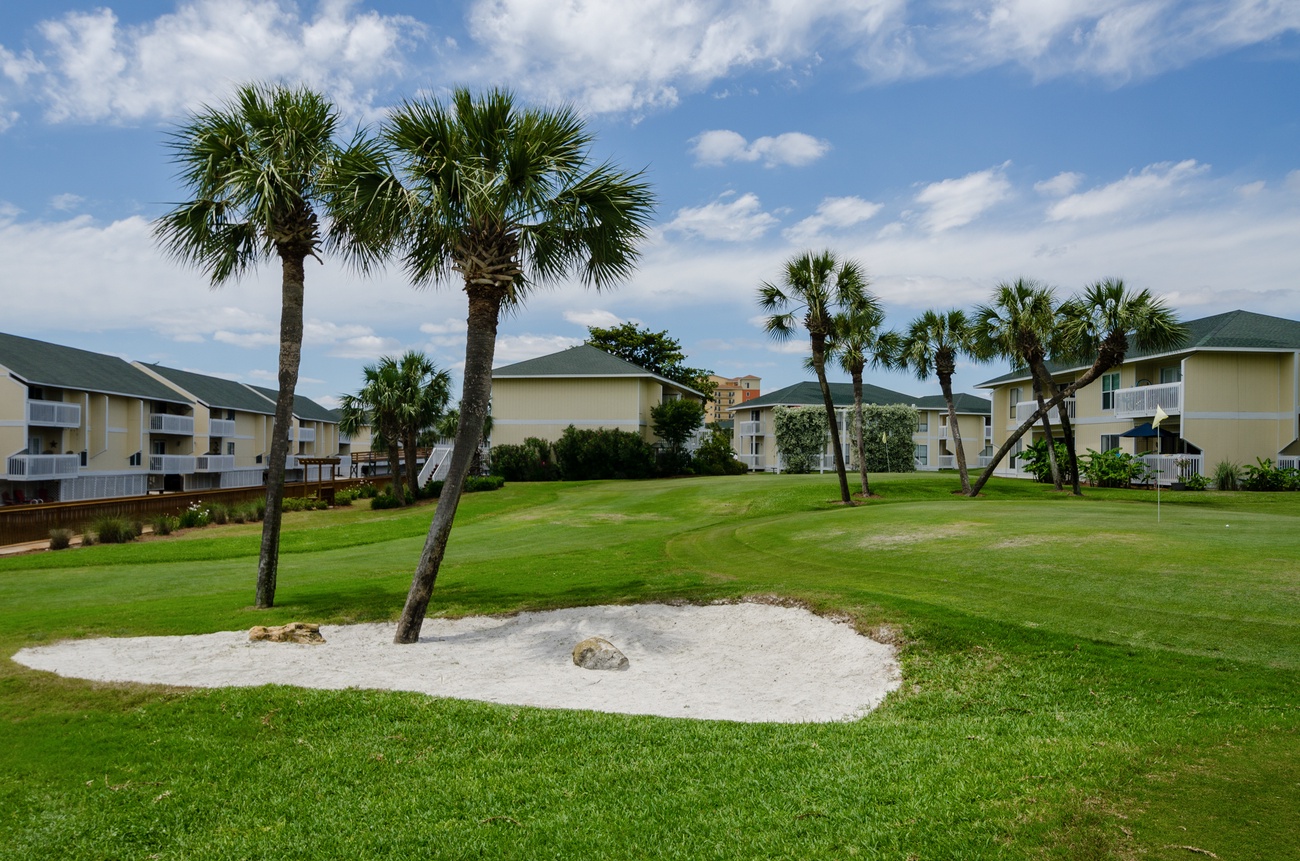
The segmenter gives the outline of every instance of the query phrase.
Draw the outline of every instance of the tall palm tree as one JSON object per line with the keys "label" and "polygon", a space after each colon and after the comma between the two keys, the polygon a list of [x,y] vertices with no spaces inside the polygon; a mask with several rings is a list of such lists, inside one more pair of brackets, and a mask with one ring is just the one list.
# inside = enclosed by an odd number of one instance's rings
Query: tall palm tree
{"label": "tall palm tree", "polygon": [[[1057,490],[1062,490],[1061,471],[1056,460],[1054,439],[1045,405],[1045,397],[1050,397],[1055,387],[1046,363],[1056,326],[1056,307],[1054,291],[1039,282],[1022,278],[1013,283],[1000,283],[995,289],[991,304],[978,306],[973,327],[973,342],[976,353],[985,358],[1001,357],[1030,370],[1033,390],[1039,409],[1036,415],[1042,422],[1054,484]],[[997,461],[985,468],[990,474]]]}
{"label": "tall palm tree", "polygon": [[971,489],[967,463],[955,408],[952,382],[958,356],[976,356],[972,327],[963,310],[953,309],[945,312],[928,310],[912,321],[897,356],[897,366],[912,370],[920,380],[927,380],[932,372],[938,379],[947,407],[949,429],[954,446],[963,494],[969,494]]}
{"label": "tall palm tree", "polygon": [[406,384],[397,361],[389,357],[383,357],[378,363],[363,367],[363,384],[358,393],[343,395],[340,405],[340,431],[352,435],[364,427],[371,427],[373,443],[387,449],[394,498],[403,503],[406,498],[403,485],[404,479],[399,446],[403,438],[403,415],[408,394]]}
{"label": "tall palm tree", "polygon": [[820,253],[805,252],[790,259],[785,265],[779,283],[764,282],[759,289],[759,305],[769,315],[764,326],[769,335],[779,341],[789,340],[800,324],[809,333],[811,360],[818,379],[828,420],[842,503],[852,505],[836,414],[825,371],[827,341],[833,333],[835,313],[854,313],[867,304],[867,279],[859,264],[850,260],[840,261],[832,251],[826,250]]}
{"label": "tall palm tree", "polygon": [[451,396],[450,374],[446,371],[438,369],[424,353],[417,351],[408,351],[395,363],[401,383],[402,396],[399,414],[408,486],[418,492],[418,440],[421,433],[436,424],[445,413]]}
{"label": "tall palm tree", "polygon": [[[255,601],[258,608],[274,606],[288,437],[301,353],[306,258],[327,251],[339,252],[360,270],[366,270],[385,256],[382,226],[367,203],[380,186],[365,177],[378,177],[378,149],[360,134],[344,145],[337,140],[338,114],[330,102],[314,91],[251,83],[240,88],[229,103],[201,109],[171,135],[168,146],[179,169],[179,179],[192,196],[159,219],[154,226],[155,238],[172,257],[207,271],[213,288],[244,274],[256,264],[278,259],[282,271],[278,390],[268,472],[266,502]],[[322,234],[322,215],[330,230]]]}
{"label": "tall palm tree", "polygon": [[1163,352],[1177,349],[1186,342],[1187,330],[1165,303],[1146,290],[1135,293],[1128,290],[1121,279],[1108,279],[1089,286],[1081,296],[1072,298],[1061,304],[1057,347],[1060,356],[1077,360],[1092,356],[1092,365],[1071,383],[1062,387],[1032,416],[1006,439],[989,465],[972,486],[971,496],[977,495],[997,464],[1040,416],[1098,379],[1103,374],[1123,364],[1130,348]]}
{"label": "tall palm tree", "polygon": [[866,292],[866,302],[858,308],[835,315],[831,334],[827,343],[827,351],[851,377],[854,396],[854,414],[853,439],[858,466],[862,498],[871,496],[866,458],[864,432],[865,426],[863,400],[863,376],[865,368],[890,367],[902,342],[898,333],[891,331],[881,332],[884,316],[878,300],[874,295]]}
{"label": "tall palm tree", "polygon": [[385,124],[382,135],[394,155],[404,186],[400,223],[406,269],[416,285],[443,283],[458,277],[468,298],[467,344],[459,422],[448,474],[396,633],[397,644],[417,641],[443,556],[470,461],[478,447],[489,406],[495,340],[501,308],[519,308],[532,288],[573,275],[599,290],[631,275],[655,200],[642,175],[624,172],[607,163],[593,165],[588,152],[592,139],[583,120],[573,109],[522,109],[507,91],[493,90],[476,97],[465,89],[456,89],[446,103],[421,99],[402,104]]}

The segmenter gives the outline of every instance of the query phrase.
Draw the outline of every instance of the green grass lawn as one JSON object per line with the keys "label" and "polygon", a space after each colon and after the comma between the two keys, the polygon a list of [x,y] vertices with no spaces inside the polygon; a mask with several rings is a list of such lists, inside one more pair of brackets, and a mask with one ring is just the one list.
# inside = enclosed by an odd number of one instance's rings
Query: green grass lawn
{"label": "green grass lawn", "polygon": [[[371,858],[1197,859],[1300,859],[1300,494],[1163,493],[1159,524],[1152,492],[1091,490],[1080,500],[1028,482],[993,481],[977,501],[953,496],[955,476],[876,477],[877,500],[848,510],[836,505],[833,477],[753,476],[667,481],[520,485],[465,497],[430,613],[452,615],[608,603],[778,595],[853,617],[861,630],[885,630],[900,643],[905,685],[874,713],[854,723],[806,725],[735,724],[510,707],[376,691],[323,692],[275,686],[197,691],[67,680],[0,662],[0,859]],[[398,511],[341,510],[287,515],[276,610],[251,610],[259,526],[214,527],[160,540],[0,559],[0,654],[67,637],[199,633],[296,620],[333,623],[397,617],[433,508]]]}

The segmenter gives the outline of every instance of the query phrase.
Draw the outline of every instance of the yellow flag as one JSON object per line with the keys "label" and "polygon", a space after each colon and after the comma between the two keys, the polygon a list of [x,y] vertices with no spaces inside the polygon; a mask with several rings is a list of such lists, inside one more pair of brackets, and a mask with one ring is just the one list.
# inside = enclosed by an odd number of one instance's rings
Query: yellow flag
{"label": "yellow flag", "polygon": [[1167,413],[1159,406],[1157,406],[1152,424],[1152,428],[1155,429],[1159,428],[1161,422],[1169,417]]}

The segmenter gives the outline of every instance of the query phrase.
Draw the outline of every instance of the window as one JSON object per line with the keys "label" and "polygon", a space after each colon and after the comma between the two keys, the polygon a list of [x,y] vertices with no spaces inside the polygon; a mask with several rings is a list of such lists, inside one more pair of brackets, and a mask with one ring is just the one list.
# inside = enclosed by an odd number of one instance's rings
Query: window
{"label": "window", "polygon": [[226,420],[231,421],[235,420],[235,409],[226,409]]}
{"label": "window", "polygon": [[1160,383],[1164,384],[1181,382],[1182,378],[1181,373],[1181,366],[1165,367],[1160,369]]}
{"label": "window", "polygon": [[928,412],[920,411],[919,414],[918,425],[917,432],[924,433],[928,432]]}
{"label": "window", "polygon": [[129,457],[129,466],[138,466],[142,465],[142,452],[136,452]]}
{"label": "window", "polygon": [[1100,443],[1101,451],[1104,452],[1119,449],[1121,445],[1121,438],[1119,434],[1102,434],[1100,437]]}
{"label": "window", "polygon": [[1009,418],[1015,420],[1017,412],[1017,405],[1020,401],[1022,396],[1022,391],[1020,387],[1013,387],[1009,389],[1008,397],[1009,405]]}
{"label": "window", "polygon": [[151,441],[150,446],[152,455],[166,455],[166,442],[161,440],[159,441]]}
{"label": "window", "polygon": [[232,456],[235,454],[235,442],[226,442],[226,454]]}
{"label": "window", "polygon": [[1104,374],[1102,377],[1102,393],[1101,408],[1104,410],[1113,410],[1115,407],[1115,390],[1119,388],[1120,384],[1120,374],[1117,372]]}
{"label": "window", "polygon": [[924,466],[928,465],[928,446],[924,444],[916,444],[914,450],[914,458],[917,466]]}

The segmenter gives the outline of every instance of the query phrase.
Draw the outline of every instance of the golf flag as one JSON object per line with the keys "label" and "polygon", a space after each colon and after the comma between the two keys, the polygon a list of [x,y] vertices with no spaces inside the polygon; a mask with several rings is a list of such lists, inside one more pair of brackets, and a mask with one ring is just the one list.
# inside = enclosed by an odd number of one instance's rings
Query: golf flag
{"label": "golf flag", "polygon": [[1159,406],[1157,406],[1153,420],[1151,424],[1153,429],[1158,429],[1161,422],[1169,417],[1167,413]]}
{"label": "golf flag", "polygon": [[882,431],[881,437],[882,443],[887,444],[887,433],[883,432]]}

